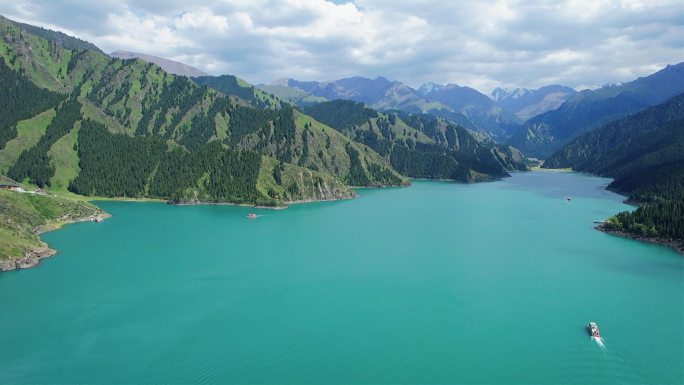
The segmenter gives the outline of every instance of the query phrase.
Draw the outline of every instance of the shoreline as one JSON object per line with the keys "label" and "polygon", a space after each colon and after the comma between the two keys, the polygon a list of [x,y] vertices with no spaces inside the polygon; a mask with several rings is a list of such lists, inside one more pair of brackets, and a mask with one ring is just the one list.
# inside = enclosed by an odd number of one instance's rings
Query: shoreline
{"label": "shoreline", "polygon": [[655,237],[656,238],[649,237],[645,237],[639,236],[625,232],[624,231],[607,229],[604,224],[600,224],[594,227],[597,230],[610,235],[619,237],[623,238],[627,238],[638,241],[653,244],[669,247],[679,254],[684,256],[684,241],[675,239]]}
{"label": "shoreline", "polygon": [[0,273],[15,270],[31,268],[37,266],[42,259],[54,256],[57,252],[56,250],[49,248],[46,243],[44,248],[27,251],[24,257],[17,259],[13,259],[2,261],[0,261]]}
{"label": "shoreline", "polygon": [[643,202],[630,198],[630,196],[623,192],[612,189],[610,189],[608,185],[605,189],[605,190],[625,197],[625,199],[621,202],[627,205],[632,206],[637,208],[647,203]]}
{"label": "shoreline", "polygon": [[164,201],[160,201],[163,202],[170,206],[232,206],[253,208],[264,209],[279,210],[286,209],[288,206],[264,206],[256,205],[245,203],[217,202],[190,201],[176,202]]}
{"label": "shoreline", "polygon": [[570,168],[546,168],[539,166],[535,166],[537,167],[531,167],[530,170],[535,172],[539,171],[544,172],[559,172],[566,173],[577,172]]}
{"label": "shoreline", "polygon": [[[655,237],[644,237],[618,230],[607,229],[604,222],[595,226],[594,229],[613,236],[635,240],[641,242],[664,246],[673,250],[679,254],[684,255],[684,240],[679,240],[667,238]],[[637,208],[639,208],[646,203],[632,199],[629,195],[624,192],[609,188],[610,184],[603,189],[626,198],[621,203]],[[576,172],[570,168],[566,169],[549,169],[539,168],[534,170],[537,171]],[[589,175],[599,177],[603,177],[603,176],[591,173],[579,172]]]}
{"label": "shoreline", "polygon": [[104,201],[113,201],[130,202],[139,203],[156,202],[160,202],[164,203],[168,201],[160,198],[142,198],[120,197],[93,197],[83,196],[87,202]]}
{"label": "shoreline", "polygon": [[[0,273],[9,271],[32,268],[40,264],[41,260],[57,255],[58,251],[49,247],[48,244],[42,241],[42,247],[33,249],[26,252],[22,258],[4,260],[0,261]],[[68,219],[59,220],[39,226],[33,230],[38,235],[59,229],[65,225],[83,222],[99,222],[111,217],[111,214],[102,211],[100,214]]]}
{"label": "shoreline", "polygon": [[[323,199],[321,200],[309,199],[290,201],[285,202],[284,201],[285,205],[282,209],[289,207],[289,205],[303,204],[306,203],[328,202],[339,201],[352,200],[357,198],[356,194],[355,196],[353,196],[342,198]],[[277,208],[277,209],[281,209],[282,208]],[[254,207],[257,208],[259,207]]]}
{"label": "shoreline", "polygon": [[168,205],[173,206],[232,206],[253,208],[257,209],[280,210],[288,209],[289,205],[295,204],[327,202],[356,199],[357,195],[347,197],[324,199],[308,199],[289,201],[284,201],[282,206],[270,206],[256,205],[245,203],[217,202],[205,202],[199,201],[177,202],[177,203],[165,201]]}

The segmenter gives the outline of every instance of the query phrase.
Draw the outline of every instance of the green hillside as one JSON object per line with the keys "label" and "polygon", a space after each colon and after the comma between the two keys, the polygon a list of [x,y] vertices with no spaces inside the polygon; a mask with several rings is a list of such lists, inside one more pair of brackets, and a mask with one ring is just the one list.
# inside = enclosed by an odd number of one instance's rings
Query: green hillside
{"label": "green hillside", "polygon": [[31,118],[21,121],[16,124],[16,133],[13,138],[6,143],[4,148],[0,149],[0,175],[5,174],[14,164],[19,158],[23,152],[29,150],[37,144],[45,133],[48,125],[52,122],[56,113],[55,109],[51,109],[38,114]]}
{"label": "green hillside", "polygon": [[238,77],[231,75],[222,75],[218,76],[203,76],[191,78],[198,84],[203,85],[227,95],[231,95],[239,98],[245,101],[249,104],[261,108],[280,108],[281,104],[278,98],[259,89],[251,85]]}
{"label": "green hillside", "polygon": [[[256,190],[256,178],[262,166],[261,157],[266,156],[291,165],[296,174],[314,174],[326,182],[329,191],[325,199],[350,196],[351,192],[343,183],[333,183],[332,178],[355,185],[376,186],[405,184],[407,180],[395,172],[383,158],[369,149],[320,124],[315,124],[288,106],[280,106],[275,99],[233,77],[220,79],[242,93],[228,96],[186,78],[168,74],[155,65],[138,60],[115,60],[91,50],[69,50],[54,42],[28,33],[6,20],[0,20],[0,29],[3,33],[0,49],[4,61],[3,76],[18,77],[25,82],[60,93],[71,95],[69,101],[63,102],[57,115],[37,141],[22,141],[23,146],[11,145],[0,157],[6,172],[18,180],[56,189],[68,189],[85,195],[130,196],[139,197],[152,196],[174,200],[217,201],[278,205],[289,200],[314,199],[307,193],[313,190],[302,185],[297,194],[277,194],[278,200]],[[222,162],[246,162],[237,168],[253,170],[253,177],[243,180],[233,174],[220,181],[231,186],[211,186],[222,174],[218,171],[201,175],[195,170],[190,171],[195,179],[185,180],[176,187],[158,187],[168,182],[157,175],[167,167],[187,168],[182,162],[192,162],[204,157],[218,168]],[[97,140],[114,145],[148,149],[135,164],[125,167],[125,160],[102,162],[103,154],[110,154],[113,150],[84,141],[98,134]],[[2,129],[9,142],[20,135]],[[110,180],[97,177],[103,173],[119,176]],[[290,186],[280,185],[274,191],[287,191]],[[96,123],[104,124],[105,130],[95,129]],[[241,182],[250,184],[249,188],[238,187]],[[36,110],[45,110],[48,106],[37,106]],[[169,175],[178,170],[170,169]]]}
{"label": "green hillside", "polygon": [[19,121],[30,118],[48,109],[56,106],[60,101],[64,99],[64,96],[38,87],[17,72],[10,70],[7,66],[4,61],[0,61],[0,87],[3,91],[0,95],[0,105],[2,105],[2,114],[0,114],[0,149],[3,149],[9,141],[15,138],[18,134],[16,125]]}
{"label": "green hillside", "polygon": [[481,180],[508,175],[507,170],[526,170],[522,156],[513,149],[483,144],[469,131],[459,126],[427,114],[411,114],[400,112],[380,113],[357,102],[346,100],[337,100],[304,107],[306,113],[339,131],[358,142],[366,144],[381,155],[386,157],[397,171],[410,177],[448,179],[463,181]]}
{"label": "green hillside", "polygon": [[31,25],[9,20],[0,15],[0,19],[9,22],[29,33],[39,36],[47,40],[51,40],[63,47],[72,50],[83,50],[85,49],[94,51],[99,53],[104,54],[98,47],[91,43],[68,35],[58,31],[54,31]]}
{"label": "green hillside", "polygon": [[105,214],[96,207],[86,202],[54,196],[48,196],[26,193],[18,193],[6,190],[0,190],[0,212],[2,216],[0,223],[0,271],[9,267],[14,268],[14,264],[8,261],[21,258],[30,252],[44,249],[48,247],[39,239],[39,232],[60,226],[65,223],[81,220],[87,220],[97,217],[101,217]]}

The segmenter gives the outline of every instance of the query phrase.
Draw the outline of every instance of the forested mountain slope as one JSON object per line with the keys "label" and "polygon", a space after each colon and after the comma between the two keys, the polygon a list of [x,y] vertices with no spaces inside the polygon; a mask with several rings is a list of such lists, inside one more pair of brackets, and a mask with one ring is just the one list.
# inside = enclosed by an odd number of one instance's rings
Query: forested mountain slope
{"label": "forested mountain slope", "polygon": [[[287,106],[279,109],[260,109],[237,97],[227,96],[185,78],[168,74],[156,65],[135,59],[125,60],[114,59],[90,50],[72,51],[20,29],[8,22],[0,22],[0,54],[6,64],[2,76],[20,76],[37,85],[70,97],[44,127],[37,140],[24,140],[23,134],[2,130],[15,153],[18,148],[25,152],[18,157],[0,153],[0,159],[15,160],[7,170],[18,179],[52,187],[56,175],[70,189],[79,193],[115,196],[156,196],[181,200],[229,201],[266,204],[277,204],[282,201],[347,197],[353,194],[344,184],[370,186],[395,185],[406,183],[405,179],[395,172],[382,157],[367,147],[352,141],[334,130],[319,124],[312,126],[307,118]],[[197,178],[169,189],[155,188],[156,174],[168,164],[175,164],[181,174],[187,162],[196,162],[198,157],[204,159],[207,170],[232,162],[242,163],[239,168],[250,171],[250,177],[228,176],[219,183],[211,179],[218,174],[193,172]],[[102,154],[118,154],[122,163],[106,162],[90,157],[93,151]],[[141,149],[145,151],[135,155],[145,157],[134,163],[125,163],[126,153]],[[118,178],[99,178],[95,175],[122,172]],[[108,141],[116,148],[102,148],[101,143]],[[34,160],[40,167],[26,167]],[[249,184],[240,187],[220,184]],[[99,141],[85,140],[95,135]],[[268,174],[282,177],[266,179]],[[70,147],[64,144],[74,140]]]}
{"label": "forested mountain slope", "polygon": [[545,161],[544,167],[571,167],[576,170],[615,178],[608,188],[627,195],[631,200],[642,205],[634,212],[623,212],[611,218],[605,225],[604,229],[652,239],[680,248],[684,248],[684,93],[665,103],[642,111],[626,118],[609,123],[579,137]]}
{"label": "forested mountain slope", "polygon": [[619,192],[631,195],[632,199],[639,201],[650,201],[658,197],[670,198],[681,197],[684,192],[684,176],[681,171],[684,170],[684,93],[663,104],[649,108],[626,118],[611,122],[577,138],[553,155],[545,162],[544,167],[553,168],[566,168],[616,178],[610,187]]}
{"label": "forested mountain slope", "polygon": [[64,95],[44,89],[38,87],[17,72],[9,70],[4,61],[0,61],[0,89],[3,91],[0,94],[0,105],[2,105],[2,114],[0,114],[0,149],[4,148],[7,142],[17,136],[16,125],[18,122],[32,117],[48,109],[55,107],[58,103],[64,99]]}
{"label": "forested mountain slope", "polygon": [[402,112],[380,113],[357,102],[346,100],[337,100],[312,105],[302,108],[307,114],[336,129],[353,139],[367,145],[389,159],[392,166],[401,173],[411,177],[449,179],[464,181],[480,180],[508,175],[507,170],[526,170],[521,156],[513,149],[486,145],[477,140],[471,132],[459,126],[427,114],[414,115]]}
{"label": "forested mountain slope", "polygon": [[[507,175],[506,170],[520,167],[512,150],[484,146],[467,130],[439,119],[424,117],[405,122],[395,114],[372,117],[367,129],[361,128],[353,135],[343,129],[335,129],[254,88],[236,77],[227,76],[198,79],[200,84],[186,77],[169,74],[156,65],[137,59],[115,59],[91,49],[72,50],[57,42],[57,34],[46,34],[47,39],[30,33],[5,19],[0,19],[0,56],[6,66],[0,67],[2,78],[28,85],[16,100],[29,111],[12,119],[1,131],[5,146],[0,149],[0,170],[21,182],[88,195],[165,198],[176,202],[235,202],[268,205],[278,205],[290,201],[346,198],[354,195],[348,186],[383,186],[408,184],[407,179],[391,166],[395,163],[405,175],[469,180],[484,180]],[[29,99],[39,95],[44,104],[32,106]],[[388,139],[396,150],[387,151],[381,142]],[[371,132],[379,134],[374,142]]]}
{"label": "forested mountain slope", "polygon": [[619,119],[648,107],[662,103],[684,91],[684,62],[676,65],[671,65],[649,76],[640,78],[628,83],[617,86],[600,88],[596,90],[586,90],[576,94],[557,109],[538,116],[526,122],[524,127],[513,136],[509,143],[527,155],[544,158],[549,156],[576,137],[612,120]]}
{"label": "forested mountain slope", "polygon": [[201,76],[192,78],[197,84],[204,85],[215,90],[227,95],[235,96],[245,101],[251,105],[261,108],[280,108],[281,104],[280,100],[272,95],[265,92],[255,87],[241,79],[233,75],[221,75],[219,76]]}
{"label": "forested mountain slope", "polygon": [[[463,105],[455,106],[450,106],[439,101],[426,99],[420,92],[399,81],[391,81],[382,77],[372,79],[356,76],[353,77],[324,82],[312,81],[300,81],[292,79],[279,80],[267,86],[258,86],[263,90],[303,107],[319,102],[340,99],[360,102],[380,111],[398,110],[414,114],[427,113],[448,119],[463,127],[479,131],[488,135],[492,134],[490,121],[486,122],[479,119],[488,114],[479,114],[483,111],[480,104],[475,107],[468,107],[468,113],[476,111],[473,115],[476,119],[472,120],[460,111]],[[475,91],[478,96],[482,96],[486,106],[488,110],[492,102],[489,98]]]}

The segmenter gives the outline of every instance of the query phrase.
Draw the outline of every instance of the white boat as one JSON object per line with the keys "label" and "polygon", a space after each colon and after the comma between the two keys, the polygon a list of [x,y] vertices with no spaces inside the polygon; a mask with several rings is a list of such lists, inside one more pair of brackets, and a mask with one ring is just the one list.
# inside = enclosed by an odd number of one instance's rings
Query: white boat
{"label": "white boat", "polygon": [[587,328],[590,334],[593,338],[597,338],[599,339],[601,338],[597,324],[594,322],[589,322]]}

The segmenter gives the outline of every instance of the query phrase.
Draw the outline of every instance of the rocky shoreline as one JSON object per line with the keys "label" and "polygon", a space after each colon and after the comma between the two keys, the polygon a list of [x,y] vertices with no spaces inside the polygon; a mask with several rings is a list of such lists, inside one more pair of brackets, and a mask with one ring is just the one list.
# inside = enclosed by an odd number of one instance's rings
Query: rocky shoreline
{"label": "rocky shoreline", "polygon": [[[58,252],[45,244],[40,248],[27,251],[23,257],[16,259],[0,260],[0,272],[4,272],[19,269],[25,269],[37,266],[41,260],[55,255]],[[55,230],[66,224],[91,221],[94,222],[100,222],[112,216],[107,213],[100,213],[100,214],[74,218],[69,217],[61,218],[55,222],[40,226],[34,230],[38,235],[49,231]]]}
{"label": "rocky shoreline", "polygon": [[684,240],[680,240],[667,238],[653,237],[645,237],[634,235],[623,231],[608,229],[604,224],[600,224],[596,226],[595,225],[595,229],[612,235],[627,238],[633,239],[638,241],[661,245],[669,247],[673,249],[677,252],[684,255]]}
{"label": "rocky shoreline", "polygon": [[56,250],[45,247],[46,248],[31,251],[27,252],[24,257],[18,259],[4,260],[0,260],[0,272],[10,271],[17,269],[24,269],[33,267],[37,265],[40,261],[42,259],[50,257],[56,254]]}

